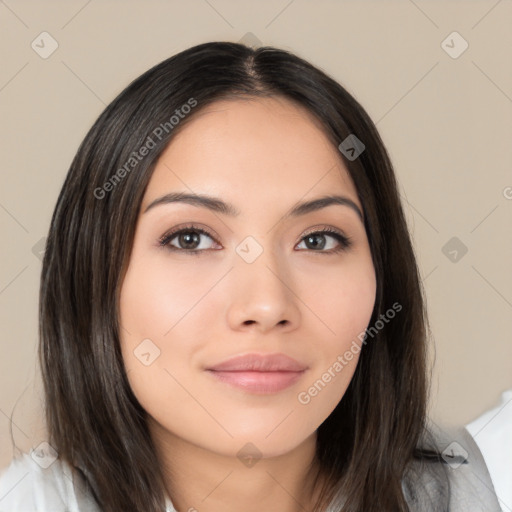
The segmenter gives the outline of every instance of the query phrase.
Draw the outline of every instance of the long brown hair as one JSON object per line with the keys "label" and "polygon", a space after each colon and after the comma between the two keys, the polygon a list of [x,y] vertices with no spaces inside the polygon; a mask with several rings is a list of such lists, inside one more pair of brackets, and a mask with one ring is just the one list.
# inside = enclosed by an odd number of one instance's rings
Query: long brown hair
{"label": "long brown hair", "polygon": [[[329,138],[336,147],[352,133],[366,148],[355,160],[339,152],[355,185],[364,211],[365,224],[377,278],[377,295],[370,326],[397,302],[403,307],[397,319],[386,324],[362,350],[355,374],[342,400],[317,430],[317,460],[326,483],[316,510],[341,510],[345,512],[406,511],[421,498],[415,487],[420,480],[414,461],[434,461],[426,466],[440,466],[438,452],[426,450],[430,438],[426,423],[427,381],[427,325],[422,288],[390,158],[372,120],[354,97],[324,72],[290,52],[270,47],[255,49],[229,42],[211,42],[192,47],[158,64],[133,81],[104,110],[85,137],[72,162],[53,213],[42,268],[40,293],[39,354],[45,393],[45,411],[50,443],[62,459],[84,475],[102,511],[161,512],[164,508],[164,482],[146,422],[146,414],[130,389],[120,351],[119,293],[133,241],[139,207],[157,159],[174,135],[204,107],[219,99],[249,97],[282,96],[306,108],[319,120]],[[142,159],[130,160],[151,137],[152,146]],[[186,112],[173,127],[169,121],[176,111]],[[446,507],[446,492],[442,501],[429,507]],[[438,480],[443,497],[443,472]]]}

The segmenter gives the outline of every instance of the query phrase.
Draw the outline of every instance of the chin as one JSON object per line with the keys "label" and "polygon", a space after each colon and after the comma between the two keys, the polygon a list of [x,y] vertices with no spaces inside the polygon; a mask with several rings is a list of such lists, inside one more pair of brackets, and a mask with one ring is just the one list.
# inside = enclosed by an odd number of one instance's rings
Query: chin
{"label": "chin", "polygon": [[[304,436],[299,436],[295,439],[290,437],[289,432],[283,431],[280,436],[277,432],[269,434],[273,429],[265,429],[265,431],[248,433],[236,435],[234,433],[234,438],[224,440],[206,448],[224,456],[235,457],[239,458],[242,462],[252,457],[255,459],[267,459],[281,456],[292,451],[309,437],[308,435]],[[207,441],[211,442],[211,438]]]}

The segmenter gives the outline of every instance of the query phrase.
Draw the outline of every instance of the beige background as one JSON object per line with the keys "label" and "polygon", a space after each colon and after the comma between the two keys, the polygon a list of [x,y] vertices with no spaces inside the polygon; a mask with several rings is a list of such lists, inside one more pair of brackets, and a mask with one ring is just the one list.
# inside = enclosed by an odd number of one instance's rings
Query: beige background
{"label": "beige background", "polygon": [[[40,388],[36,367],[38,286],[41,267],[40,250],[59,191],[72,158],[87,130],[108,102],[132,80],[154,64],[190,46],[212,40],[238,41],[251,31],[262,43],[289,49],[325,70],[350,90],[376,122],[395,165],[425,285],[436,352],[431,404],[432,419],[443,424],[466,424],[497,403],[500,393],[512,386],[512,236],[512,49],[512,1],[485,1],[261,1],[197,0],[189,2],[165,1],[35,1],[0,0],[0,113],[1,180],[0,201],[1,251],[0,284],[1,357],[0,362],[0,466],[5,466],[13,455],[8,420],[14,410],[13,435],[17,445],[26,450],[46,439],[41,423]],[[58,49],[45,60],[31,48],[32,40],[39,44],[44,30],[58,42]],[[455,236],[469,251],[454,263],[441,250]],[[470,46],[457,58],[448,55],[461,49],[462,40],[451,37],[441,44],[455,30]]]}

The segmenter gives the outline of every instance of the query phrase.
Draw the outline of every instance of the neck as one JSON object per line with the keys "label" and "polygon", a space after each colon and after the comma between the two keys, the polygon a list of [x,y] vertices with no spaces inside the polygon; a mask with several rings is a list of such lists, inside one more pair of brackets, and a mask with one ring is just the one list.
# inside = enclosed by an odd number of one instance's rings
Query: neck
{"label": "neck", "polygon": [[313,487],[314,473],[318,468],[315,456],[316,432],[302,443],[289,452],[275,457],[265,457],[244,463],[237,457],[231,457],[208,450],[177,437],[153,423],[150,428],[163,470],[167,491],[176,509],[181,512],[260,512],[264,511],[295,512],[312,511],[319,494]]}

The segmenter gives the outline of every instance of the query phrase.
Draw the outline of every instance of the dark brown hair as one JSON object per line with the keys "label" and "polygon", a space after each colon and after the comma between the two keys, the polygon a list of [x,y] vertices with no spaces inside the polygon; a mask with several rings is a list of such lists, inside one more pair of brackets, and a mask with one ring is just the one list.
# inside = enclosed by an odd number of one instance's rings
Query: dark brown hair
{"label": "dark brown hair", "polygon": [[[436,503],[427,503],[429,496],[420,494],[422,474],[441,460],[432,445],[426,423],[427,379],[426,343],[428,330],[420,279],[390,159],[372,120],[353,96],[325,73],[292,53],[271,47],[255,49],[229,42],[211,42],[192,47],[162,62],[138,77],[107,106],[85,137],[69,169],[53,214],[42,267],[40,294],[40,358],[46,402],[45,411],[50,443],[63,460],[84,474],[102,511],[156,512],[164,510],[164,483],[146,423],[146,414],[130,389],[121,355],[119,339],[119,292],[130,254],[140,204],[157,159],[176,133],[206,106],[219,99],[281,96],[309,110],[320,122],[335,147],[353,133],[366,147],[356,160],[339,153],[355,185],[364,211],[365,225],[377,278],[377,295],[370,326],[396,302],[404,307],[396,319],[386,324],[362,350],[355,374],[342,400],[318,429],[317,454],[319,473],[328,478],[317,511],[329,509],[348,512],[405,511],[421,501],[429,510],[443,510],[448,502],[444,471],[437,472]],[[145,156],[127,168],[126,164],[150,138],[155,144]],[[168,120],[193,99],[196,103],[173,129]],[[167,128],[158,137],[154,134],[158,126]]]}

